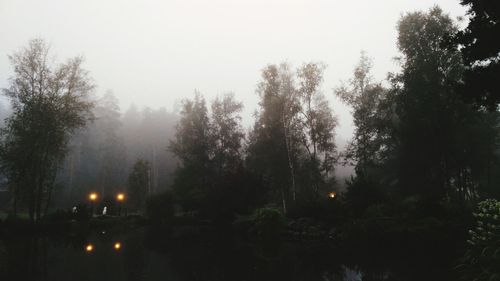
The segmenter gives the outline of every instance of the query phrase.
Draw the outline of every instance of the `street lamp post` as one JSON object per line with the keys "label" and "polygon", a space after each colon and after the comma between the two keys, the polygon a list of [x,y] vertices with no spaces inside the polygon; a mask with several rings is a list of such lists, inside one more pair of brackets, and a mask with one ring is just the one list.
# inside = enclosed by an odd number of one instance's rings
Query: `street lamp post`
{"label": "street lamp post", "polygon": [[89,198],[91,205],[91,218],[94,214],[94,207],[95,201],[96,201],[98,197],[97,193],[93,192],[89,194]]}
{"label": "street lamp post", "polygon": [[116,197],[116,199],[118,202],[118,215],[121,216],[121,210],[123,202],[125,198],[125,195],[122,193],[118,193]]}

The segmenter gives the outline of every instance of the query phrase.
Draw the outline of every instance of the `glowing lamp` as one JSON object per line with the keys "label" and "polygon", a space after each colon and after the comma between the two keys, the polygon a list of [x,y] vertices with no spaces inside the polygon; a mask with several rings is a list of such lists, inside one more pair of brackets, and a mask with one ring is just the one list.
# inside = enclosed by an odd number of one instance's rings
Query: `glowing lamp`
{"label": "glowing lamp", "polygon": [[330,192],[328,195],[329,198],[334,199],[336,196],[336,192]]}
{"label": "glowing lamp", "polygon": [[88,244],[87,246],[86,244],[85,251],[88,252],[92,252],[94,250],[94,246],[92,244]]}
{"label": "glowing lamp", "polygon": [[89,199],[92,201],[96,201],[98,197],[97,193],[93,192],[89,194]]}
{"label": "glowing lamp", "polygon": [[116,250],[120,250],[121,248],[121,243],[120,242],[116,242],[114,245],[114,249]]}
{"label": "glowing lamp", "polygon": [[125,199],[125,195],[122,193],[118,193],[116,198],[117,198],[118,201],[123,201]]}

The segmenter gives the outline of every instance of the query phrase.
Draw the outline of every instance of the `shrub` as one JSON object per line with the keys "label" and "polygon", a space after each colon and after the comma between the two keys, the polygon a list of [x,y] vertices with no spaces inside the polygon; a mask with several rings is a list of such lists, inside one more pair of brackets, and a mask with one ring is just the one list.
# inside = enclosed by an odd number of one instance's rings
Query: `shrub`
{"label": "shrub", "polygon": [[72,218],[72,214],[70,211],[59,209],[58,209],[54,211],[54,212],[47,215],[47,220],[51,222],[61,222],[68,221]]}
{"label": "shrub", "polygon": [[500,202],[493,199],[488,199],[479,203],[477,211],[473,214],[476,221],[476,226],[468,232],[470,236],[467,242],[470,247],[465,254],[458,268],[463,270],[464,276],[474,277],[474,280],[496,280],[500,279],[500,249]]}
{"label": "shrub", "polygon": [[281,212],[274,208],[259,208],[254,211],[250,219],[252,227],[251,226],[252,233],[256,234],[259,237],[267,239],[268,238],[275,238],[279,236],[282,232],[284,228],[285,224],[285,220]]}

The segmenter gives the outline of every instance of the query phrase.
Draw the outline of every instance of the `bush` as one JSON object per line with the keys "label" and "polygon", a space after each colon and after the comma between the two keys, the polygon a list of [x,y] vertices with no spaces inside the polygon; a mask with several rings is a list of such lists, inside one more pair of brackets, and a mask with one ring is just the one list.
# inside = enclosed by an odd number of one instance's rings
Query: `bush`
{"label": "bush", "polygon": [[278,237],[284,229],[285,225],[285,220],[281,212],[274,208],[259,208],[254,211],[250,218],[251,224],[251,232],[258,236],[265,239]]}
{"label": "bush", "polygon": [[50,222],[63,222],[68,221],[72,219],[72,214],[70,211],[59,209],[58,209],[53,212],[47,215],[47,220]]}
{"label": "bush", "polygon": [[500,278],[500,248],[500,202],[493,199],[488,199],[479,203],[477,211],[473,214],[476,220],[476,225],[473,229],[469,230],[470,237],[467,241],[470,247],[464,256],[458,268],[462,269],[465,276],[474,277],[474,280],[499,280]]}

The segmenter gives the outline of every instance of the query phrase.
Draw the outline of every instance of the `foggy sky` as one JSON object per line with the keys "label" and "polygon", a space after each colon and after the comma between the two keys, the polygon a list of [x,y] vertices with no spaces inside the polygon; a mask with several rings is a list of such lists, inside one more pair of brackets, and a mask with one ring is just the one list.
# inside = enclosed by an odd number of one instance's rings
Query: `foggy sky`
{"label": "foggy sky", "polygon": [[396,42],[396,24],[402,13],[429,8],[437,4],[454,18],[466,14],[458,0],[343,0],[181,0],[175,1],[159,0],[0,0],[0,88],[6,87],[12,71],[6,56],[36,37],[46,39],[59,60],[70,56],[84,55],[86,59],[85,68],[89,70],[98,87],[96,93],[101,94],[111,88],[121,102],[122,111],[134,103],[139,106],[164,107],[171,110],[175,101],[192,96],[196,88],[210,100],[218,94],[233,91],[238,99],[245,102],[244,126],[250,126],[258,98],[254,91],[260,78],[260,71],[266,64],[286,61],[296,66],[309,61],[323,62],[328,64],[322,91],[330,99],[341,124],[337,131],[343,139],[349,138],[352,131],[351,119],[347,108],[334,100],[332,88],[349,78],[362,50],[374,59],[374,74],[376,79],[384,79],[387,72],[398,69],[392,58],[397,55]]}

